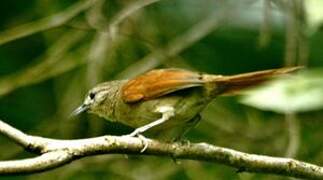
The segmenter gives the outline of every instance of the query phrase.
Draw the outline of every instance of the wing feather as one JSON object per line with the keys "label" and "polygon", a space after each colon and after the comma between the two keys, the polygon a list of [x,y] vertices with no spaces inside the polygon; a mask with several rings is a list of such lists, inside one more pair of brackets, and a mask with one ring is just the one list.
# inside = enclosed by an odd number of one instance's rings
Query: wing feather
{"label": "wing feather", "polygon": [[122,88],[122,97],[124,101],[128,103],[132,103],[137,102],[141,100],[146,100],[162,96],[180,90],[198,86],[202,86],[204,82],[202,79],[201,74],[194,72],[189,71],[180,69],[159,69],[157,70],[153,70],[143,74],[135,78],[128,81]]}

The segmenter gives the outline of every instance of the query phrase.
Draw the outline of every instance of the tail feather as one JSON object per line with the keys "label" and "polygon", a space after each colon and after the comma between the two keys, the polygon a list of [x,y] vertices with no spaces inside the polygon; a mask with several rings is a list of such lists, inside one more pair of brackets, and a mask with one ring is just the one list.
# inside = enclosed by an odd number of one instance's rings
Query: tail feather
{"label": "tail feather", "polygon": [[239,91],[247,88],[255,86],[277,76],[287,74],[303,68],[302,66],[299,66],[295,67],[290,67],[275,69],[266,70],[247,73],[229,76],[214,76],[214,78],[210,78],[212,82],[215,82],[218,88],[221,89],[221,94],[224,95],[230,95],[234,94]]}

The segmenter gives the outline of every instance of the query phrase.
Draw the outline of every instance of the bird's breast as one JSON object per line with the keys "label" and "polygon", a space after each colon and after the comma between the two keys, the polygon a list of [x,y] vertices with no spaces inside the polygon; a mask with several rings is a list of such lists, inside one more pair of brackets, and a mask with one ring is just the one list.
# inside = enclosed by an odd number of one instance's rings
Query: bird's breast
{"label": "bird's breast", "polygon": [[209,101],[205,98],[203,90],[201,87],[196,87],[194,88],[188,89],[173,93],[154,99],[142,101],[135,103],[126,103],[121,101],[117,104],[116,109],[120,109],[115,111],[114,116],[115,121],[117,121],[129,126],[136,128],[143,126],[157,120],[162,117],[161,113],[156,111],[157,108],[163,106],[169,106],[173,107],[175,111],[173,115],[169,120],[155,128],[154,127],[151,131],[155,129],[165,129],[172,128],[176,126],[180,126],[185,124],[185,123],[193,118],[202,111]]}

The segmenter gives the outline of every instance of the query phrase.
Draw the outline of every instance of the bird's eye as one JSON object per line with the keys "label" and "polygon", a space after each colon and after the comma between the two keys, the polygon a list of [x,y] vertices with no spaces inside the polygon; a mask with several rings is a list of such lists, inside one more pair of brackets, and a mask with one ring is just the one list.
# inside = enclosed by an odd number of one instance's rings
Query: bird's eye
{"label": "bird's eye", "polygon": [[90,99],[94,99],[95,95],[95,93],[91,92],[89,95]]}

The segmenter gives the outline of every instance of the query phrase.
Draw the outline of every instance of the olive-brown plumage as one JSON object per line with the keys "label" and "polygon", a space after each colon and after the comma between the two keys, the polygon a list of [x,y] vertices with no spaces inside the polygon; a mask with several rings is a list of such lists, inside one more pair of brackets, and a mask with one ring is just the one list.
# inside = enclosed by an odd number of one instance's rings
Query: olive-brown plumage
{"label": "olive-brown plumage", "polygon": [[[236,93],[243,89],[257,85],[273,77],[293,72],[301,67],[292,67],[290,68],[284,68],[260,71],[229,76],[204,74],[181,69],[163,69],[153,70],[129,80],[113,81],[101,83],[91,89],[83,104],[74,112],[77,114],[83,111],[88,111],[111,121],[116,121],[140,130],[134,134],[143,132],[150,137],[165,140],[174,140],[179,138],[199,121],[199,114],[206,106],[210,101],[219,95],[228,95]],[[159,119],[162,122],[154,122]]]}

